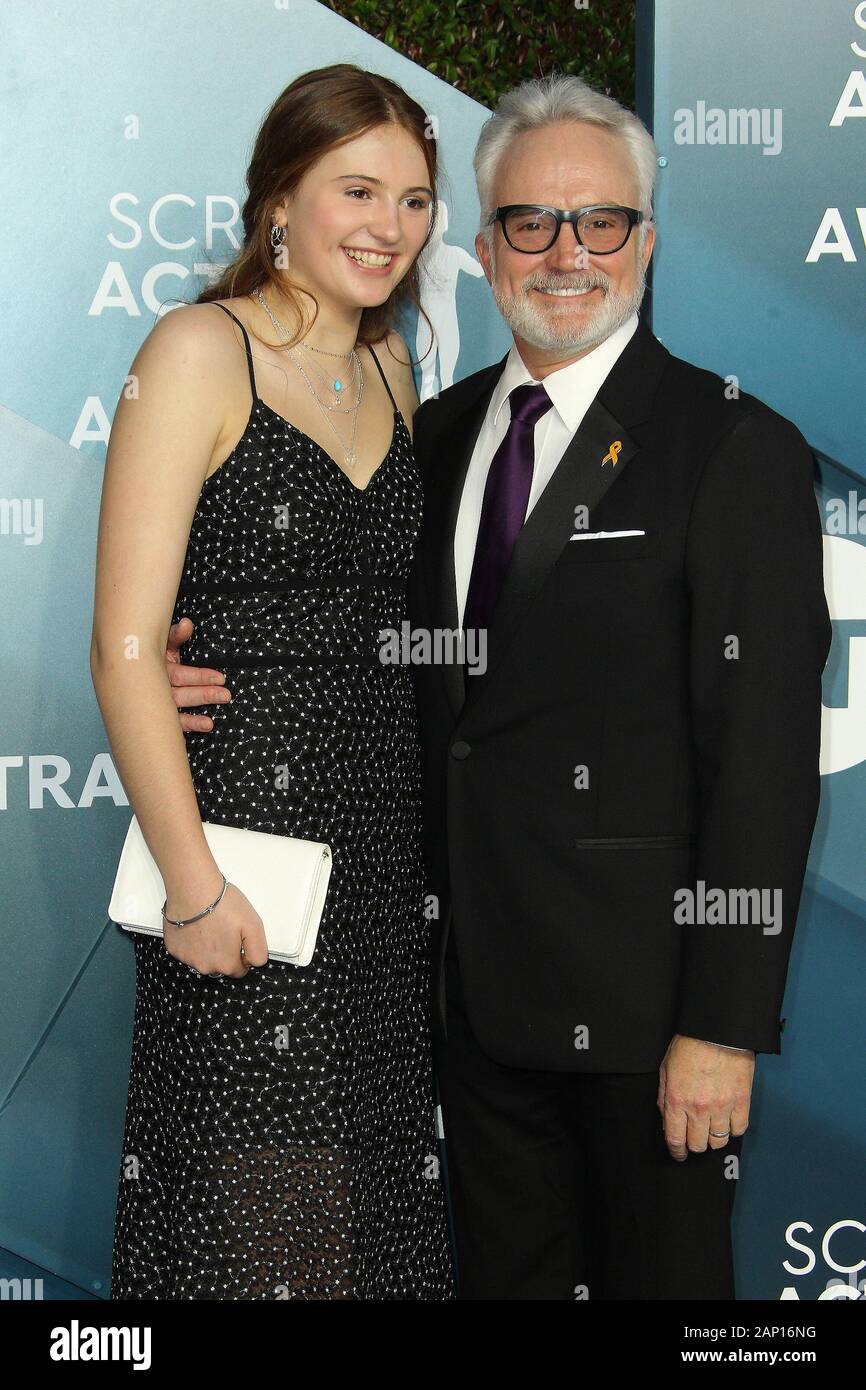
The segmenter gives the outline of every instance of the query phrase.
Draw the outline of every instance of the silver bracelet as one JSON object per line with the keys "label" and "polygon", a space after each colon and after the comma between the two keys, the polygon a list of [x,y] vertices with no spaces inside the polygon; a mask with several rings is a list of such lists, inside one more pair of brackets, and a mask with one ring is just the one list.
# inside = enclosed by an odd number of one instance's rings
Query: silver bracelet
{"label": "silver bracelet", "polygon": [[226,890],[227,880],[223,875],[223,886],[221,892],[214,902],[207,907],[201,912],[187,919],[179,920],[172,919],[166,915],[165,910],[167,903],[167,899],[163,902],[162,917],[168,922],[177,927],[183,927],[200,919],[214,911],[221,900]]}

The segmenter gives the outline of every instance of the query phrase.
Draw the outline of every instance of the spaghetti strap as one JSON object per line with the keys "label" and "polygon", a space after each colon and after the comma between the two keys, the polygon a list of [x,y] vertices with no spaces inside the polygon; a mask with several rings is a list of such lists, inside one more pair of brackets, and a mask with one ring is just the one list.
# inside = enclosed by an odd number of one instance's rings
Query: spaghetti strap
{"label": "spaghetti strap", "polygon": [[396,402],[384,372],[371,345],[368,344],[369,350],[378,369],[393,406],[395,412],[399,412],[399,408]]}
{"label": "spaghetti strap", "polygon": [[250,343],[246,328],[237,316],[225,306],[214,301],[210,301],[217,307],[221,309],[229,315],[238,325],[241,329],[244,339],[248,364],[252,396],[254,405],[258,397],[256,387],[252,356]]}
{"label": "spaghetti strap", "polygon": [[[239,326],[243,335],[247,358],[253,403],[259,398],[256,387],[252,354],[248,333],[244,325],[231,310],[215,301],[211,301],[217,307],[221,309],[231,317]],[[368,345],[369,349],[386,389],[395,412],[400,411],[384,372],[372,347]]]}

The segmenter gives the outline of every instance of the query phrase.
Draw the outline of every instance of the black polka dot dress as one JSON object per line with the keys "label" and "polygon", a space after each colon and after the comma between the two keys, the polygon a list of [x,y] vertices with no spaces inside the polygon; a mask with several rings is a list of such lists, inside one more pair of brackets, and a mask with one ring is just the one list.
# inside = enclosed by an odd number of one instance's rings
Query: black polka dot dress
{"label": "black polka dot dress", "polygon": [[215,721],[213,732],[187,734],[187,751],[202,820],[328,842],[334,865],[313,960],[304,968],[271,961],[237,981],[198,976],[166,951],[160,938],[135,935],[136,999],[131,1064],[114,1237],[111,1295],[113,1299],[449,1299],[454,1297],[445,1208],[435,1137],[429,1025],[428,912],[420,848],[420,755],[409,667],[380,661],[382,629],[399,629],[404,617],[404,585],[420,523],[422,499],[408,428],[395,404],[392,446],[366,488],[360,491],[322,448],[257,397],[249,340],[243,326],[253,394],[250,420],[231,457],[206,480],[195,512],[174,617],[189,616],[196,626],[183,660],[224,670],[233,701],[205,708]]}

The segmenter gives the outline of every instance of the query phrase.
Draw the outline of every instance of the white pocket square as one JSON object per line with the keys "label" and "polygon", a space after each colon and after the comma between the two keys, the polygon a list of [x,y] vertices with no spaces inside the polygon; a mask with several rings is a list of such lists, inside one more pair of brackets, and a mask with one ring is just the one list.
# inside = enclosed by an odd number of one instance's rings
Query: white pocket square
{"label": "white pocket square", "polygon": [[642,530],[624,530],[611,532],[601,531],[593,533],[583,532],[576,532],[570,538],[571,541],[586,539],[600,539],[613,538],[627,536],[641,536],[647,533]]}

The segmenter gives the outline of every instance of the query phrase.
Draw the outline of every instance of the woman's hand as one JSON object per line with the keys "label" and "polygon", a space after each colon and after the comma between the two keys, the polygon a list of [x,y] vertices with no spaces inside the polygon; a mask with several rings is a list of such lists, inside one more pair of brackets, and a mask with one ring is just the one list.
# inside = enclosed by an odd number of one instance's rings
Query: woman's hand
{"label": "woman's hand", "polygon": [[[238,978],[245,976],[250,967],[265,965],[268,959],[268,950],[262,920],[242,891],[229,881],[218,907],[198,922],[179,928],[164,921],[164,943],[168,953],[205,976],[217,974]],[[201,905],[185,904],[176,898],[167,902],[165,911],[171,917],[183,920],[185,914],[192,915],[201,910]]]}

